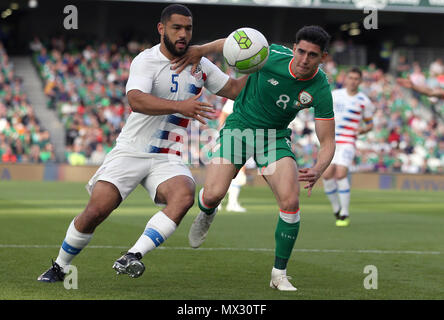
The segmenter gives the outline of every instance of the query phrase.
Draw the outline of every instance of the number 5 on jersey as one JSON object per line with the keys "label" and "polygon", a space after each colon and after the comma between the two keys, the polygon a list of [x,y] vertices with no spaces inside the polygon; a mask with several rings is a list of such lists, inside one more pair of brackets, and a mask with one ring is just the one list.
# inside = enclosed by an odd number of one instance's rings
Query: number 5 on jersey
{"label": "number 5 on jersey", "polygon": [[170,87],[170,91],[173,92],[177,92],[178,88],[178,83],[176,79],[179,75],[177,74],[172,74],[172,84],[174,84]]}

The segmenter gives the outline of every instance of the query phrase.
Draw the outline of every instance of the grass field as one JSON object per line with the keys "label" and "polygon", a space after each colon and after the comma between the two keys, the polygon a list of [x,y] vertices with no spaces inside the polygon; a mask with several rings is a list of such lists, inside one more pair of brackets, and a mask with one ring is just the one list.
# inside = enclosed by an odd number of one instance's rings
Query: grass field
{"label": "grass field", "polygon": [[[245,187],[241,193],[241,202],[249,211],[242,214],[220,211],[202,248],[195,250],[188,247],[187,234],[191,223],[197,213],[196,206],[190,211],[174,234],[159,248],[146,255],[143,260],[148,269],[142,277],[134,280],[125,275],[117,276],[111,266],[116,259],[137,240],[150,216],[158,211],[142,188],[138,188],[97,230],[89,246],[82,251],[73,263],[78,268],[78,290],[65,290],[63,283],[49,284],[37,282],[37,277],[49,267],[51,259],[56,257],[69,223],[84,207],[89,198],[82,184],[51,182],[1,182],[0,189],[0,299],[90,299],[211,300],[226,299],[230,300],[383,299],[444,299],[444,195],[439,192],[409,192],[352,190],[351,225],[347,228],[336,228],[329,203],[318,186],[310,199],[303,191],[301,198],[301,230],[287,271],[299,291],[290,293],[276,291],[268,287],[271,268],[274,260],[274,232],[278,208],[270,191],[264,187]],[[373,264],[378,270],[378,289],[369,290],[364,288],[364,267]]]}

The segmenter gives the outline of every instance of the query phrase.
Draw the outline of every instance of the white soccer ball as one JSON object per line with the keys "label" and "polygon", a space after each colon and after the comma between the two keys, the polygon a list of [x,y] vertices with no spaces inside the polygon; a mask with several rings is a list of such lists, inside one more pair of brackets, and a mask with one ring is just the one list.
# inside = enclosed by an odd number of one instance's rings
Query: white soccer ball
{"label": "white soccer ball", "polygon": [[234,31],[226,38],[223,49],[223,56],[230,67],[241,73],[249,74],[260,70],[264,65],[268,59],[269,53],[269,45],[267,40],[262,33],[254,29],[246,27],[242,27]]}

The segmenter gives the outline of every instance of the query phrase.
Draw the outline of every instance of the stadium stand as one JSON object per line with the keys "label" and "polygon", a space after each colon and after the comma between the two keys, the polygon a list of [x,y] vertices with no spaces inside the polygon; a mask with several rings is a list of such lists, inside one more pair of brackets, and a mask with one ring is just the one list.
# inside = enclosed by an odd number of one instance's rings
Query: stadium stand
{"label": "stadium stand", "polygon": [[[99,164],[104,155],[112,148],[114,142],[130,111],[125,96],[125,86],[132,57],[149,44],[144,46],[133,41],[122,47],[109,43],[90,44],[82,48],[77,48],[61,39],[52,39],[49,45],[43,45],[38,39],[34,39],[31,47],[35,47],[34,60],[44,82],[44,90],[49,102],[48,107],[56,110],[66,129],[66,160],[72,164]],[[418,95],[402,88],[395,81],[397,76],[410,76],[415,81],[425,83],[430,86],[442,85],[444,76],[443,63],[438,58],[428,68],[421,68],[415,61],[409,62],[401,55],[394,71],[386,73],[372,64],[362,66],[364,79],[361,88],[372,100],[376,107],[376,113],[374,117],[374,130],[359,139],[357,156],[352,171],[400,172],[413,173],[444,172],[444,124],[439,115],[443,114],[444,104]],[[312,111],[304,109],[292,124],[294,149],[297,154],[303,155],[299,160],[299,165],[303,167],[310,166],[316,156],[317,150]],[[331,57],[323,66],[330,79],[332,89],[341,88],[347,66],[339,65]],[[221,109],[225,100],[205,92],[203,99],[215,104],[217,110]],[[202,161],[197,161],[203,156],[194,150],[188,151],[190,165],[202,165]],[[226,70],[221,57],[214,56],[209,58]],[[217,128],[218,124],[210,121],[206,126],[196,129]],[[191,135],[192,144],[200,135]],[[202,141],[196,143],[202,147]]]}
{"label": "stadium stand", "polygon": [[5,163],[43,163],[55,161],[54,147],[50,141],[50,134],[40,123],[31,104],[29,102],[27,95],[23,89],[23,79],[17,76],[7,53],[2,44],[0,42],[0,66],[1,70],[0,75],[0,162]]}

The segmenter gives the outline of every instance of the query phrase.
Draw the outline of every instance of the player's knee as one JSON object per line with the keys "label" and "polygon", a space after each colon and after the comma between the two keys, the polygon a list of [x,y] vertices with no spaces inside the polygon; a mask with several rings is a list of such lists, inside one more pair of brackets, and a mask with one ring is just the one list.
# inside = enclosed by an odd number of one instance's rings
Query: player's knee
{"label": "player's knee", "polygon": [[215,207],[220,203],[224,196],[225,195],[220,192],[215,191],[217,190],[205,189],[204,190],[203,196],[204,204],[207,206],[211,208],[211,207]]}
{"label": "player's knee", "polygon": [[194,204],[195,199],[194,198],[194,193],[190,193],[186,192],[188,193],[179,193],[167,200],[167,207],[178,213],[180,215],[184,215]]}
{"label": "player's knee", "polygon": [[299,208],[299,199],[300,198],[292,196],[294,197],[289,197],[285,199],[280,201],[280,209],[286,211],[293,212],[298,210]]}
{"label": "player's knee", "polygon": [[108,210],[102,206],[93,204],[89,204],[86,208],[83,213],[87,218],[86,220],[88,221],[90,226],[95,227],[99,225],[109,214]]}

